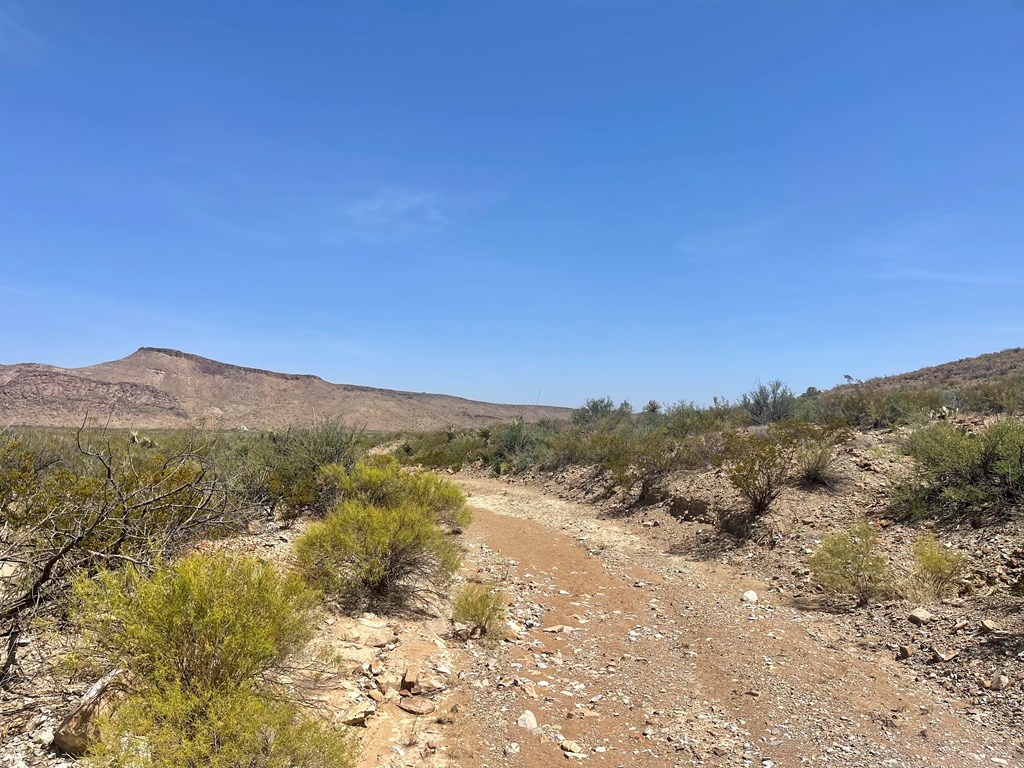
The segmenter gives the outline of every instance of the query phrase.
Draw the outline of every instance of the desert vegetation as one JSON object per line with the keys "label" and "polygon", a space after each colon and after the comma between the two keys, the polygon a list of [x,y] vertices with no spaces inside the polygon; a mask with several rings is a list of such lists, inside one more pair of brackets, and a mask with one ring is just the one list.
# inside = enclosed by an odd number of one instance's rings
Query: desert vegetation
{"label": "desert vegetation", "polygon": [[[443,616],[448,641],[481,645],[494,654],[531,620],[505,591],[502,577],[459,576],[464,550],[459,535],[473,522],[465,494],[444,472],[565,484],[578,476],[588,498],[626,518],[677,508],[714,545],[705,552],[740,553],[753,563],[771,559],[776,548],[799,553],[788,566],[824,604],[847,615],[968,598],[982,587],[962,533],[1013,524],[1024,495],[1024,437],[1016,380],[949,391],[876,388],[854,382],[833,391],[795,394],[780,380],[757,386],[737,400],[665,405],[650,401],[640,411],[606,397],[588,400],[565,421],[512,422],[398,435],[370,435],[326,420],[277,432],[62,430],[8,430],[0,434],[0,681],[7,702],[47,680],[62,697],[93,683],[103,688],[107,707],[76,750],[87,764],[110,766],[242,765],[336,767],[353,765],[360,749],[347,724],[363,722],[361,714],[336,720],[318,715],[319,690],[334,668],[310,643],[319,629],[339,617],[384,616],[408,622]],[[794,517],[810,506],[831,508],[859,482],[850,472],[879,472],[869,509],[842,510],[835,518],[798,520],[801,529],[821,527],[795,545]],[[278,531],[273,555],[227,554],[256,529]],[[419,696],[418,683],[403,681],[403,697]],[[1014,588],[1005,570],[984,577]],[[26,649],[49,644],[50,653],[26,655]]]}
{"label": "desert vegetation", "polygon": [[[462,560],[455,533],[471,522],[462,494],[455,485],[430,475],[410,472],[390,457],[366,457],[374,438],[328,421],[275,433],[78,430],[9,430],[0,435],[0,685],[7,696],[25,695],[46,678],[60,692],[77,681],[95,681],[107,705],[87,732],[65,737],[60,746],[99,766],[299,766],[338,768],[353,765],[358,747],[346,729],[322,717],[306,698],[330,663],[315,660],[306,649],[324,611],[393,610],[439,598]],[[254,526],[271,519],[303,530],[295,543],[296,570],[280,562],[208,552],[221,541],[227,546]],[[36,649],[50,637],[56,643],[50,652],[24,657],[27,635]]]}

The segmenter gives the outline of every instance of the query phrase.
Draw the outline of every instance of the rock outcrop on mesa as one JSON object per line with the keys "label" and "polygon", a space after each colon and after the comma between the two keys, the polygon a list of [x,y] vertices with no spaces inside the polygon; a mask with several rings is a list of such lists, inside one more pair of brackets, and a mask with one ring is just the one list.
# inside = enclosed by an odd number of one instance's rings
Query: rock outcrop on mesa
{"label": "rock outcrop on mesa", "polygon": [[88,367],[67,369],[38,364],[0,365],[0,425],[68,426],[81,424],[85,418],[115,427],[150,428],[174,428],[199,425],[214,428],[276,429],[322,418],[337,419],[351,426],[376,431],[422,430],[451,426],[471,426],[520,417],[527,421],[568,418],[569,409],[549,406],[513,405],[487,403],[446,395],[408,392],[328,382],[314,375],[288,374],[228,364],[176,350],[144,347],[125,358]]}

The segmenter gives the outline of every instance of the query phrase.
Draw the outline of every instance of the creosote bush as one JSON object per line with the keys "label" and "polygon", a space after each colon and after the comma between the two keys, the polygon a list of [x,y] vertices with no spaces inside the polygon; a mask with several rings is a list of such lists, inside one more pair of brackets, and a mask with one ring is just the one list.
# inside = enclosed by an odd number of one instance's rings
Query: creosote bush
{"label": "creosote bush", "polygon": [[378,610],[400,607],[414,598],[437,591],[447,583],[458,568],[461,560],[458,548],[438,526],[433,512],[420,506],[407,505],[394,508],[382,508],[354,501],[340,503],[324,520],[313,523],[296,542],[296,552],[301,568],[310,582],[352,609],[366,608]]}
{"label": "creosote bush", "polygon": [[293,768],[351,768],[356,750],[350,738],[305,712],[287,694],[297,655],[311,638],[318,597],[295,576],[280,576],[272,565],[249,558],[194,554],[148,573],[130,569],[100,572],[94,579],[80,577],[75,583],[68,616],[82,634],[77,663],[107,672],[117,668],[126,698],[98,722],[99,736],[86,755],[87,765],[132,768],[169,768],[211,766],[218,768]]}
{"label": "creosote bush", "polygon": [[824,539],[818,550],[807,560],[813,579],[826,593],[856,596],[858,606],[865,606],[873,598],[886,592],[890,585],[887,560],[879,550],[876,530],[865,520],[853,526],[850,530],[832,535]]}
{"label": "creosote bush", "polygon": [[504,621],[507,603],[507,596],[501,591],[485,585],[470,583],[461,588],[454,598],[452,610],[452,622],[469,625],[478,635],[500,640],[505,634]]}

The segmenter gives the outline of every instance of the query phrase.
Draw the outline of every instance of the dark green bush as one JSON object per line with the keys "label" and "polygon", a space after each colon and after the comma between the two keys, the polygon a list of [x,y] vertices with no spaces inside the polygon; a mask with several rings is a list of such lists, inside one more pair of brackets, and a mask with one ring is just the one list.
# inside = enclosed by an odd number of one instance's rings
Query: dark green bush
{"label": "dark green bush", "polygon": [[984,512],[1003,513],[1024,501],[1024,423],[1015,418],[1008,418],[989,427],[973,432],[945,421],[938,421],[914,431],[907,441],[907,451],[915,461],[915,473],[897,488],[895,498],[897,506],[911,517],[936,516],[977,516]]}
{"label": "dark green bush", "polygon": [[741,404],[756,425],[766,425],[788,419],[793,416],[796,406],[796,398],[791,389],[779,380],[772,380],[766,385],[759,382],[755,388],[743,396]]}

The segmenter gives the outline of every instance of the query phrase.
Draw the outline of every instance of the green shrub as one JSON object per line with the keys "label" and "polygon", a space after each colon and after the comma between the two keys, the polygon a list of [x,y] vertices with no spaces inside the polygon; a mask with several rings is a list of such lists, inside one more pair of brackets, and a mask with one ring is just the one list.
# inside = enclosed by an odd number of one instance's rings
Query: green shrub
{"label": "green shrub", "polygon": [[463,528],[471,523],[471,514],[466,506],[465,497],[456,485],[433,474],[405,471],[395,457],[388,455],[378,455],[361,460],[348,470],[338,465],[328,465],[320,469],[321,497],[335,502],[341,498],[380,508],[395,508],[409,505],[423,508],[431,512],[439,522],[453,529]]}
{"label": "green shrub", "polygon": [[348,734],[302,712],[293,704],[245,689],[213,690],[194,690],[171,684],[165,688],[132,695],[110,715],[100,719],[97,739],[84,760],[85,765],[109,768],[294,768],[351,768],[356,765],[357,745]]}
{"label": "green shrub", "polygon": [[941,545],[933,534],[924,534],[915,540],[912,550],[913,556],[913,567],[910,572],[907,590],[910,596],[927,600],[941,600],[956,592],[956,584],[964,570],[964,561],[962,557]]}
{"label": "green shrub", "polygon": [[756,521],[766,514],[782,492],[790,478],[792,462],[792,445],[769,434],[753,434],[734,437],[728,449],[731,459],[727,466],[726,475],[732,485],[749,504],[746,510],[731,510],[723,512],[720,518],[720,527],[730,534],[741,537],[749,536]]}
{"label": "green shrub", "polygon": [[747,411],[755,424],[766,425],[788,419],[793,416],[796,406],[796,398],[791,389],[779,380],[773,380],[766,385],[759,382],[755,388],[743,396],[741,404]]}
{"label": "green shrub", "polygon": [[862,521],[846,532],[835,534],[826,538],[816,553],[809,558],[808,563],[814,581],[828,593],[856,596],[858,606],[864,606],[873,598],[885,592],[889,587],[887,560],[879,551],[876,531],[868,522]]}
{"label": "green shrub", "polygon": [[432,512],[421,507],[405,506],[387,509],[350,501],[341,504],[322,521],[313,523],[296,542],[296,553],[301,567],[310,581],[351,608],[370,608],[376,610],[399,607],[413,598],[439,589],[447,583],[458,568],[460,561],[459,550],[439,528]]}
{"label": "green shrub", "polygon": [[944,421],[935,422],[914,431],[907,442],[907,451],[915,461],[915,473],[896,489],[895,502],[910,518],[929,515],[976,516],[985,511],[1003,512],[1024,502],[1024,423],[1015,418],[1008,418],[978,432],[971,432]]}
{"label": "green shrub", "polygon": [[473,629],[474,634],[499,639],[504,635],[505,626],[504,621],[507,603],[507,598],[503,592],[481,584],[467,584],[457,593],[453,602],[452,622],[469,625]]}
{"label": "green shrub", "polygon": [[313,617],[319,599],[297,576],[280,576],[271,564],[245,557],[194,554],[147,574],[134,569],[101,572],[93,579],[79,578],[75,583],[70,618],[81,630],[88,655],[126,668],[132,677],[147,686],[179,685],[186,689],[220,690],[259,685],[268,673],[277,670],[306,645],[313,635]]}
{"label": "green shrub", "polygon": [[356,746],[346,735],[305,714],[286,696],[295,668],[293,660],[311,638],[318,597],[296,577],[280,576],[270,564],[243,557],[195,554],[148,574],[133,570],[100,572],[94,579],[77,579],[68,616],[81,632],[81,660],[108,671],[117,667],[124,698],[98,722],[98,738],[87,748],[86,765],[131,768],[177,768],[184,766],[227,768],[289,768],[300,765],[315,768],[349,768],[355,764]]}

